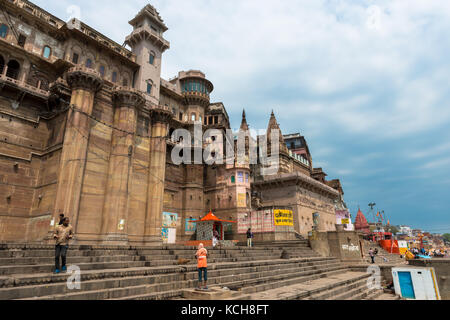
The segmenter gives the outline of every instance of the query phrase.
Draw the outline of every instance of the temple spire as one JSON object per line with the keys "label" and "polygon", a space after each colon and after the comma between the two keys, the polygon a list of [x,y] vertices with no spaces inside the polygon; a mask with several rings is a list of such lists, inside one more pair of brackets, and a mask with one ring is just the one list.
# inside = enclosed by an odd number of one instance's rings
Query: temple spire
{"label": "temple spire", "polygon": [[271,115],[268,126],[267,131],[267,139],[270,139],[271,136],[271,132],[274,130],[278,130],[279,134],[280,152],[288,153],[288,150],[284,140],[284,138],[278,123],[275,116],[274,112],[272,109]]}
{"label": "temple spire", "polygon": [[246,119],[245,109],[244,108],[242,115],[242,119],[240,129],[241,130],[245,131],[249,129]]}

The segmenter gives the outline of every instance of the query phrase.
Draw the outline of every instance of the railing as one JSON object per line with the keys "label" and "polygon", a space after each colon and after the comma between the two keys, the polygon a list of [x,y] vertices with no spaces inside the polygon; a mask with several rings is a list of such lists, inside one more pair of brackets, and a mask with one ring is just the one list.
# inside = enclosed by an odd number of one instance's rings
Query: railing
{"label": "railing", "polygon": [[204,98],[204,99],[209,100],[210,98],[211,97],[207,94],[196,91],[185,91],[181,93],[185,96],[192,96]]}
{"label": "railing", "polygon": [[20,88],[25,89],[39,95],[47,97],[50,95],[49,91],[38,88],[27,83],[26,84],[25,77],[26,79],[26,74],[24,74],[21,80],[16,79],[8,76],[7,69],[7,65],[0,76],[0,81],[14,85]]}
{"label": "railing", "polygon": [[[53,27],[59,29],[63,27],[67,23],[60,19],[56,18],[39,7],[31,3],[25,2],[21,0],[9,0],[9,2],[31,14],[44,21]],[[83,23],[79,29],[79,31],[96,40],[125,57],[132,60],[134,63],[136,60],[136,56],[130,51],[116,43],[100,33],[91,28]]]}
{"label": "railing", "polygon": [[143,32],[147,33],[155,38],[168,48],[170,47],[170,43],[161,36],[163,35],[161,35],[153,30],[152,30],[147,26],[146,25],[135,29],[130,35],[126,37],[126,40],[127,42],[136,35],[142,32]]}
{"label": "railing", "polygon": [[71,67],[68,71],[69,73],[74,72],[80,71],[83,72],[89,73],[97,76],[100,78],[102,78],[101,74],[97,70],[83,66],[84,65],[77,65],[73,67]]}

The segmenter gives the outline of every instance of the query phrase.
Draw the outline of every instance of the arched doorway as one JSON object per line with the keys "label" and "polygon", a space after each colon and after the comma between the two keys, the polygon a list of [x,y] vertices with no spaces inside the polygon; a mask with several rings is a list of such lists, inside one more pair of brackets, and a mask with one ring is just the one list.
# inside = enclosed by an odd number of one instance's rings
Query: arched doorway
{"label": "arched doorway", "polygon": [[19,74],[20,70],[20,64],[15,60],[10,60],[8,63],[7,67],[8,67],[7,71],[6,76],[13,79],[18,79]]}

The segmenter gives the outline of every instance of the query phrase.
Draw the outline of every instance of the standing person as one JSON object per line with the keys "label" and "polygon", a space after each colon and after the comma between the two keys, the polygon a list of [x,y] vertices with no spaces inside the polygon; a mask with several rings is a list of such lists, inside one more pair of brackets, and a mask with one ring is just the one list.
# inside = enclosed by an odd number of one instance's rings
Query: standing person
{"label": "standing person", "polygon": [[217,230],[218,229],[214,229],[213,234],[213,247],[215,247],[216,246],[219,239],[219,234]]}
{"label": "standing person", "polygon": [[203,289],[208,291],[207,282],[207,254],[208,254],[206,249],[202,243],[200,243],[198,247],[198,249],[196,253],[198,273],[198,285],[197,289],[201,290],[202,276],[202,272],[203,274],[204,281],[204,285]]}
{"label": "standing person", "polygon": [[58,225],[56,228],[53,236],[56,241],[55,250],[55,273],[60,273],[60,258],[61,256],[62,267],[61,271],[65,272],[67,270],[66,265],[66,257],[69,244],[69,240],[73,238],[73,233],[69,218],[65,217],[63,221],[62,225]]}
{"label": "standing person", "polygon": [[247,232],[247,245],[248,247],[252,247],[253,231],[252,233],[251,228],[249,228]]}
{"label": "standing person", "polygon": [[369,251],[369,255],[371,258],[371,263],[373,264],[375,263],[374,259],[375,257],[374,252],[372,248],[371,247]]}

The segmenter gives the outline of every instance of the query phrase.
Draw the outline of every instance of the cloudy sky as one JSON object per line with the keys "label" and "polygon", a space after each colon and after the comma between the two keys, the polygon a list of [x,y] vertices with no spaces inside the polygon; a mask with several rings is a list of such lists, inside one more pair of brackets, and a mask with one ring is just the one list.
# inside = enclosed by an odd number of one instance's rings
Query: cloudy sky
{"label": "cloudy sky", "polygon": [[[450,232],[450,17],[450,2],[446,0],[291,0],[276,1],[256,0],[153,0],[152,4],[158,9],[169,29],[164,36],[172,45],[164,56],[162,77],[171,78],[180,70],[201,69],[215,85],[212,100],[225,102],[234,127],[239,126],[242,109],[246,109],[249,125],[255,129],[266,128],[272,108],[284,133],[299,132],[307,138],[315,167],[323,167],[329,179],[340,178],[344,188],[346,200],[354,217],[359,206],[367,214],[369,202],[375,202],[379,210],[384,210],[392,224],[407,224],[434,232]],[[80,7],[81,20],[121,44],[131,29],[127,22],[148,2],[144,0],[115,1],[97,0],[60,1],[34,0],[37,4],[65,21],[78,12],[73,5]]]}

